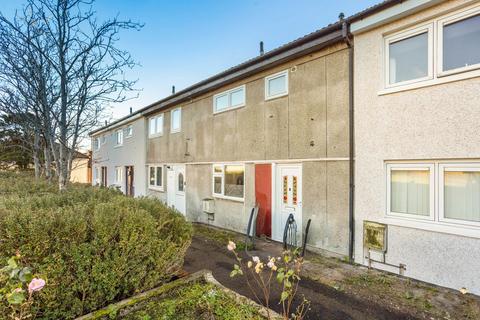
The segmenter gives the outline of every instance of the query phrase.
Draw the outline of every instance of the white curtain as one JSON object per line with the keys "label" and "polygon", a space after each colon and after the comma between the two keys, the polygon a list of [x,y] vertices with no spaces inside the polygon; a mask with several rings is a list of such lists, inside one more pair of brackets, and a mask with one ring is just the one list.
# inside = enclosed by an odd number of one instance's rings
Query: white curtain
{"label": "white curtain", "polygon": [[429,178],[430,174],[429,170],[391,170],[391,212],[428,216],[430,212],[429,204],[430,194]]}
{"label": "white curtain", "polygon": [[480,222],[480,172],[445,171],[444,176],[444,212],[445,218],[456,219]]}

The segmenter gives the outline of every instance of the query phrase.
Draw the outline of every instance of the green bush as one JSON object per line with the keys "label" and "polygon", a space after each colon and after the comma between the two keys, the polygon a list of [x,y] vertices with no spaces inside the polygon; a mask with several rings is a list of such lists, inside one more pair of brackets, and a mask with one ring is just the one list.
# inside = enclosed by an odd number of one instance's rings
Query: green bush
{"label": "green bush", "polygon": [[[46,279],[47,285],[38,296],[33,307],[38,319],[70,319],[97,309],[113,302],[151,288],[167,281],[182,267],[184,255],[191,239],[192,230],[181,214],[175,212],[156,200],[144,198],[138,199],[127,198],[117,191],[81,186],[74,186],[64,193],[55,192],[47,185],[39,185],[39,192],[34,194],[31,186],[25,186],[24,179],[14,180],[10,177],[0,176],[0,180],[10,180],[10,194],[0,197],[0,259],[4,260],[18,252],[22,255],[22,263],[30,267]],[[30,191],[16,190],[15,184],[19,188],[25,187]],[[7,183],[2,181],[0,185]]]}

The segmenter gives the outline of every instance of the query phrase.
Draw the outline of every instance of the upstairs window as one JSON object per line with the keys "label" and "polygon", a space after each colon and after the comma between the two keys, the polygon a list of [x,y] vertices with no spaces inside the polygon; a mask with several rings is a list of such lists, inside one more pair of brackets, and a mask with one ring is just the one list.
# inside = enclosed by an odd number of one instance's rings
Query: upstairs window
{"label": "upstairs window", "polygon": [[155,136],[161,136],[163,133],[163,114],[162,114],[149,118],[149,135],[150,137]]}
{"label": "upstairs window", "polygon": [[123,145],[123,130],[117,130],[115,133],[115,138],[116,146],[120,146]]}
{"label": "upstairs window", "polygon": [[125,130],[125,134],[126,138],[128,138],[132,136],[133,134],[133,129],[132,125],[129,125]]}
{"label": "upstairs window", "polygon": [[446,18],[439,21],[439,47],[440,73],[449,73],[480,68],[480,9],[476,8],[475,10],[470,10]]}
{"label": "upstairs window", "polygon": [[234,88],[230,90],[214,95],[213,100],[213,113],[217,113],[237,108],[245,106],[246,97],[245,92],[246,92],[245,85]]}
{"label": "upstairs window", "polygon": [[431,78],[432,72],[431,64],[432,60],[430,41],[432,37],[432,25],[427,26],[411,30],[386,38],[386,69],[387,86],[391,86],[401,84],[406,84]]}
{"label": "upstairs window", "polygon": [[96,151],[100,149],[101,143],[100,138],[96,137],[98,138],[94,138],[93,141],[94,146],[94,150],[96,150]]}
{"label": "upstairs window", "polygon": [[181,132],[181,108],[176,108],[171,111],[171,133]]}
{"label": "upstairs window", "polygon": [[288,94],[288,70],[287,70],[265,77],[265,99],[267,100],[276,98],[284,96]]}

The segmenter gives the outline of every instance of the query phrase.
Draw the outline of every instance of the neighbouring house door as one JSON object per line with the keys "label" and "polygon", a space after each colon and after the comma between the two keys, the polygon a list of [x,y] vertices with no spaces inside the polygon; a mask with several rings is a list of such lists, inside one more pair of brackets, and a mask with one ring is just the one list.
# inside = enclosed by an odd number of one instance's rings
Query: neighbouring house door
{"label": "neighbouring house door", "polygon": [[127,166],[125,167],[126,177],[125,195],[134,197],[134,167],[132,166]]}
{"label": "neighbouring house door", "polygon": [[255,193],[256,205],[258,205],[259,209],[256,222],[256,228],[257,236],[266,235],[264,236],[271,237],[272,235],[271,231],[272,223],[271,217],[272,207],[272,164],[255,164]]}
{"label": "neighbouring house door", "polygon": [[286,222],[290,214],[293,214],[297,227],[297,245],[301,244],[302,230],[302,169],[300,164],[281,164],[276,166],[275,184],[276,184],[275,208],[272,225],[273,229],[273,240],[282,241]]}
{"label": "neighbouring house door", "polygon": [[167,167],[167,204],[171,207],[175,208],[180,212],[185,215],[186,213],[186,203],[185,190],[186,186],[185,173],[185,165],[172,165]]}
{"label": "neighbouring house door", "polygon": [[101,169],[101,186],[106,187],[107,187],[107,168],[106,166],[102,166]]}

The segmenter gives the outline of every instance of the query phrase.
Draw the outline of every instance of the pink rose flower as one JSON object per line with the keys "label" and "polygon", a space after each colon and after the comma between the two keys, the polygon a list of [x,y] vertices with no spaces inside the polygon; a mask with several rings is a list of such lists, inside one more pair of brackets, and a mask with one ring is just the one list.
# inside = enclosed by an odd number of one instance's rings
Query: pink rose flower
{"label": "pink rose flower", "polygon": [[234,242],[230,241],[229,242],[227,246],[227,249],[230,251],[232,251],[236,249],[236,244]]}
{"label": "pink rose flower", "polygon": [[29,283],[28,288],[29,293],[35,292],[36,291],[40,291],[45,285],[45,280],[44,280],[40,278],[33,278],[31,282]]}

